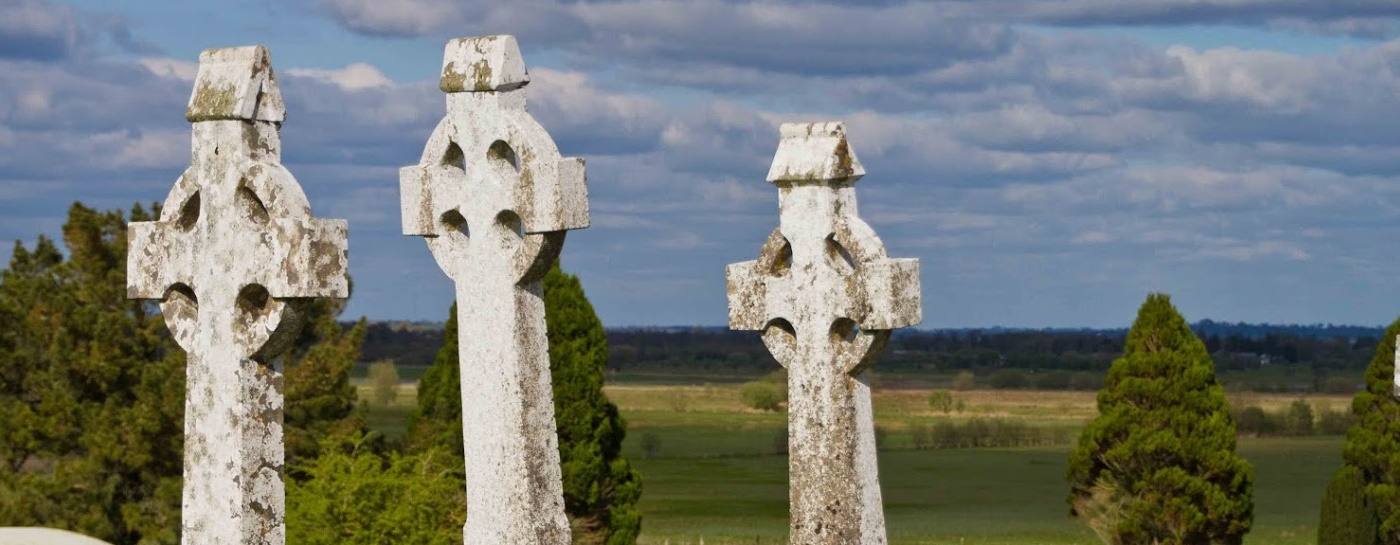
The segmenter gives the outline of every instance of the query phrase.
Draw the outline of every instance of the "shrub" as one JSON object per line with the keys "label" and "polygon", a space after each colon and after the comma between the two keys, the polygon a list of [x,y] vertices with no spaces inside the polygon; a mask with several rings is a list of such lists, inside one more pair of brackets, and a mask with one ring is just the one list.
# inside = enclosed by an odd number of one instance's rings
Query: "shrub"
{"label": "shrub", "polygon": [[1291,403],[1282,415],[1283,430],[1286,435],[1299,436],[1311,435],[1313,433],[1314,415],[1311,405],[1306,400],[1298,399]]}
{"label": "shrub", "polygon": [[964,370],[957,373],[952,382],[952,389],[960,391],[965,391],[974,389],[976,385],[975,375],[972,371]]}
{"label": "shrub", "polygon": [[1261,408],[1257,406],[1249,406],[1240,410],[1237,418],[1237,432],[1244,435],[1255,436],[1264,436],[1276,434],[1278,427],[1273,418]]}
{"label": "shrub", "polygon": [[767,411],[778,411],[782,410],[783,397],[779,387],[770,381],[754,381],[745,383],[741,386],[740,395],[745,406],[758,410]]}
{"label": "shrub", "polygon": [[992,373],[989,377],[989,385],[995,389],[1021,389],[1028,386],[1029,380],[1023,372],[1013,369],[1001,369]]}
{"label": "shrub", "polygon": [[1324,410],[1319,413],[1317,430],[1319,434],[1326,435],[1342,435],[1346,434],[1348,429],[1355,421],[1354,415],[1349,411],[1344,411]]}
{"label": "shrub", "polygon": [[[1098,395],[1098,414],[1083,431],[1069,459],[1068,472],[1070,513],[1094,529],[1104,528],[1108,543],[1179,545],[1210,543],[1239,544],[1253,523],[1252,466],[1235,452],[1236,432],[1223,389],[1215,378],[1215,368],[1208,352],[1164,294],[1150,294],[1126,337],[1124,355],[1112,362],[1104,389]],[[1121,520],[1099,520],[1100,511],[1080,508],[1094,500],[1106,482],[1114,493],[1100,500],[1112,506],[1121,502]]]}
{"label": "shrub", "polygon": [[1081,372],[1076,372],[1071,375],[1070,389],[1077,390],[1097,390],[1102,388],[1104,382],[1103,373]]}
{"label": "shrub", "polygon": [[910,430],[911,442],[915,450],[923,450],[932,446],[932,432],[928,426],[921,424],[916,424],[911,426]]}
{"label": "shrub", "polygon": [[1051,371],[1035,375],[1033,383],[1036,389],[1045,390],[1066,390],[1070,389],[1073,378],[1071,373],[1067,371]]}
{"label": "shrub", "polygon": [[1322,499],[1320,521],[1318,529],[1318,545],[1374,545],[1377,541],[1377,522],[1376,509],[1365,497],[1366,482],[1361,470],[1351,465],[1344,465],[1337,472],[1329,483]]}
{"label": "shrub", "polygon": [[955,403],[954,397],[950,391],[941,389],[932,391],[929,398],[929,406],[946,414],[953,410]]}
{"label": "shrub", "polygon": [[367,439],[361,435],[344,438],[333,437],[323,442],[322,455],[309,461],[296,470],[308,477],[303,481],[288,479],[286,491],[286,542],[316,545],[351,545],[389,543],[419,543],[433,545],[450,545],[461,542],[461,527],[465,518],[465,491],[462,486],[458,458],[434,448],[415,455],[392,454],[383,458],[364,446]]}
{"label": "shrub", "polygon": [[1340,394],[1355,394],[1359,388],[1359,383],[1355,377],[1330,377],[1322,384],[1322,390],[1327,393]]}
{"label": "shrub", "polygon": [[374,400],[378,405],[392,405],[397,398],[400,378],[394,360],[382,360],[371,364],[368,370],[369,380]]}

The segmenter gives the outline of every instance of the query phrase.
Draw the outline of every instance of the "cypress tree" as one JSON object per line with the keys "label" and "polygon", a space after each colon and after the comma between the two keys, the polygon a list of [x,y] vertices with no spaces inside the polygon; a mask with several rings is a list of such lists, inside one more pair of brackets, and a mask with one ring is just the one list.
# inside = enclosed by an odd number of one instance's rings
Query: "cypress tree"
{"label": "cypress tree", "polygon": [[641,493],[641,477],[620,454],[627,427],[617,408],[602,392],[604,370],[608,357],[605,332],[577,277],[563,272],[556,262],[543,280],[556,423],[558,430],[566,511],[570,516],[575,544],[629,545],[635,542],[640,531],[641,517],[636,505]]}
{"label": "cypress tree", "polygon": [[[635,505],[641,493],[641,478],[620,453],[627,426],[615,407],[602,392],[603,372],[608,356],[605,333],[576,276],[563,273],[556,262],[543,280],[555,414],[559,443],[565,504],[576,544],[629,545],[635,542],[640,530],[641,516]],[[420,451],[439,448],[462,455],[462,443],[459,362],[455,303],[446,323],[444,345],[418,387],[418,407],[410,419],[409,450]]]}
{"label": "cypress tree", "polygon": [[1379,543],[1400,545],[1400,442],[1397,438],[1397,432],[1400,428],[1400,403],[1396,399],[1394,391],[1394,359],[1396,344],[1396,336],[1400,334],[1400,319],[1396,319],[1385,331],[1366,370],[1366,388],[1354,395],[1352,408],[1357,420],[1348,431],[1343,454],[1344,462],[1360,470],[1366,482],[1366,496],[1375,509],[1379,522]]}
{"label": "cypress tree", "polygon": [[457,306],[455,302],[451,307],[444,331],[444,343],[437,353],[433,363],[420,380],[417,395],[418,406],[411,415],[405,440],[407,449],[412,452],[421,452],[432,449],[455,454],[459,460],[464,457],[460,388],[460,367],[458,347]]}
{"label": "cypress tree", "polygon": [[1318,538],[1318,545],[1375,545],[1377,537],[1377,524],[1375,508],[1366,498],[1365,491],[1366,483],[1364,475],[1356,466],[1344,465],[1334,476],[1327,486],[1322,502]]}
{"label": "cypress tree", "polygon": [[1235,428],[1222,387],[1216,382],[1213,364],[1203,343],[1192,332],[1165,294],[1149,294],[1127,336],[1124,355],[1113,362],[1104,387],[1097,396],[1099,415],[1084,429],[1069,460],[1070,512],[1091,526],[1107,544],[1159,543],[1165,545],[1239,544],[1252,524],[1252,466],[1235,453]]}

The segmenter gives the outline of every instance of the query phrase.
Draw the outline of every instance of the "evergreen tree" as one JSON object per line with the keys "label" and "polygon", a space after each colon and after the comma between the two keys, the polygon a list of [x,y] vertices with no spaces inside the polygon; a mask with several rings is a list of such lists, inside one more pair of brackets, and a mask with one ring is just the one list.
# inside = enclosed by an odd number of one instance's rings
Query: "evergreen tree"
{"label": "evergreen tree", "polygon": [[367,432],[364,406],[359,403],[356,388],[350,381],[350,372],[359,359],[367,328],[366,321],[363,317],[347,332],[337,320],[340,305],[314,308],[300,337],[305,348],[285,357],[285,393],[284,434],[288,464],[293,464],[303,458],[313,458],[318,455],[320,442],[333,435],[344,436]]}
{"label": "evergreen tree", "polygon": [[408,432],[405,437],[407,449],[412,452],[436,448],[456,455],[459,460],[464,457],[463,435],[461,418],[460,375],[457,322],[457,304],[451,306],[444,330],[444,344],[439,350],[433,363],[420,380],[417,395],[418,406],[410,417]]}
{"label": "evergreen tree", "polygon": [[[39,525],[73,530],[120,545],[177,542],[181,493],[183,426],[184,354],[172,341],[153,303],[126,299],[126,220],[119,211],[101,212],[74,203],[62,230],[67,259],[52,241],[42,236],[32,250],[17,242],[9,267],[0,276],[0,520],[7,525]],[[130,212],[133,222],[152,219],[139,205]]]}
{"label": "evergreen tree", "polygon": [[[626,545],[634,543],[640,530],[640,514],[635,505],[641,493],[641,477],[619,453],[627,428],[617,409],[602,392],[604,367],[608,357],[605,333],[576,276],[563,273],[556,263],[543,280],[556,423],[558,431],[566,511],[570,519],[576,544]],[[418,396],[419,406],[412,418],[409,437],[411,450],[439,448],[462,455],[460,388],[456,310],[454,303],[445,330],[445,342],[434,363],[420,382]]]}
{"label": "evergreen tree", "polygon": [[1366,484],[1365,477],[1359,469],[1351,465],[1344,465],[1334,476],[1327,486],[1322,502],[1318,536],[1318,545],[1375,545],[1377,537],[1377,524],[1375,507],[1366,499]]}
{"label": "evergreen tree", "polygon": [[602,392],[605,365],[608,359],[606,336],[602,325],[589,302],[577,277],[563,272],[557,262],[543,279],[556,424],[558,429],[566,510],[570,516],[575,544],[627,545],[635,542],[640,531],[641,517],[636,505],[641,493],[641,477],[620,453],[627,427],[617,408]]}
{"label": "evergreen tree", "polygon": [[1396,319],[1383,334],[1366,371],[1366,388],[1354,396],[1352,406],[1356,421],[1348,431],[1343,456],[1345,463],[1360,469],[1366,482],[1366,495],[1380,520],[1379,543],[1400,545],[1400,443],[1397,433],[1400,428],[1400,403],[1396,399],[1394,389],[1394,361],[1396,336],[1400,334],[1400,319]]}
{"label": "evergreen tree", "polygon": [[1216,381],[1213,363],[1203,343],[1192,332],[1165,294],[1149,294],[1126,338],[1124,355],[1113,362],[1103,389],[1098,393],[1098,415],[1085,429],[1069,459],[1070,511],[1095,529],[1107,544],[1207,545],[1216,544],[1239,545],[1252,524],[1252,466],[1235,453],[1235,430],[1222,387]]}

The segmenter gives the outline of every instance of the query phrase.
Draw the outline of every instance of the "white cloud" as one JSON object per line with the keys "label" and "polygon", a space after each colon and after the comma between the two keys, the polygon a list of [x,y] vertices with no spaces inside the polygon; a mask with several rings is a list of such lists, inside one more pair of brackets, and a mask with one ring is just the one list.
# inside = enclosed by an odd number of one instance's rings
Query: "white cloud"
{"label": "white cloud", "polygon": [[139,60],[140,64],[152,73],[160,77],[171,78],[185,82],[193,83],[197,76],[199,63],[169,58],[144,58]]}
{"label": "white cloud", "polygon": [[310,78],[336,85],[347,91],[353,91],[390,86],[393,82],[375,67],[364,63],[354,63],[340,69],[323,69],[293,68],[285,71],[289,76],[296,77]]}

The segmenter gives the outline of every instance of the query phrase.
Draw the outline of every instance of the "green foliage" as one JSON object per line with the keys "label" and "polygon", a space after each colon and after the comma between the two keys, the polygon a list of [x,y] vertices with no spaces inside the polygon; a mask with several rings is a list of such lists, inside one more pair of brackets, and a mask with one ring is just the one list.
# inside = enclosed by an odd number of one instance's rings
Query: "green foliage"
{"label": "green foliage", "polygon": [[1318,545],[1374,545],[1377,541],[1377,523],[1376,510],[1365,497],[1366,482],[1361,470],[1351,465],[1344,465],[1334,476],[1328,485],[1322,500],[1320,521],[1318,529]]}
{"label": "green foliage", "polygon": [[929,402],[929,406],[946,414],[951,412],[955,406],[955,399],[952,393],[947,390],[934,390],[930,393]]}
{"label": "green foliage", "polygon": [[1314,413],[1311,405],[1305,400],[1299,399],[1290,403],[1283,416],[1283,424],[1284,432],[1289,435],[1300,436],[1310,435],[1314,433]]}
{"label": "green foliage", "polygon": [[287,482],[287,542],[308,545],[377,545],[385,543],[407,543],[437,545],[461,544],[461,528],[465,519],[465,491],[461,484],[461,467],[455,457],[432,449],[412,455],[391,454],[384,458],[369,448],[370,439],[357,433],[345,438],[330,437],[319,446],[320,456],[296,468],[296,472],[306,476],[303,480]]}
{"label": "green foliage", "polygon": [[1251,405],[1241,410],[1237,418],[1237,432],[1244,435],[1255,436],[1266,436],[1276,434],[1279,428],[1278,421],[1260,407]]}
{"label": "green foliage", "polygon": [[788,386],[786,369],[780,369],[769,373],[758,380],[745,383],[740,387],[740,399],[745,406],[757,410],[772,412],[781,411],[784,403],[788,402]]}
{"label": "green foliage", "polygon": [[974,389],[976,385],[975,375],[973,371],[968,370],[958,371],[952,382],[952,388],[955,390],[964,391]]}
{"label": "green foliage", "polygon": [[1353,397],[1352,410],[1358,419],[1348,432],[1343,454],[1344,462],[1359,469],[1366,481],[1366,494],[1380,519],[1379,542],[1389,544],[1400,543],[1400,434],[1395,433],[1400,427],[1400,403],[1396,400],[1393,390],[1395,339],[1400,333],[1400,319],[1396,319],[1383,334],[1365,374],[1366,387]]}
{"label": "green foliage", "polygon": [[[8,269],[0,274],[0,522],[8,526],[45,526],[70,529],[120,545],[177,543],[182,471],[184,354],[175,346],[153,304],[126,299],[127,220],[119,211],[99,212],[75,202],[62,229],[67,259],[49,238],[41,236],[32,250],[17,242]],[[129,214],[133,222],[153,219],[138,205]]]}
{"label": "green foliage", "polygon": [[284,433],[288,464],[294,464],[303,458],[313,458],[319,455],[319,445],[330,436],[347,436],[366,431],[364,408],[358,403],[356,387],[350,383],[350,372],[359,358],[366,331],[366,321],[363,317],[348,332],[336,321],[341,307],[327,305],[314,307],[302,334],[302,342],[306,348],[284,356],[285,368],[285,389]]}
{"label": "green foliage", "polygon": [[[1181,545],[1215,543],[1238,545],[1253,523],[1253,467],[1235,452],[1235,433],[1224,392],[1215,379],[1214,367],[1208,352],[1164,294],[1150,294],[1142,306],[1127,339],[1123,356],[1112,362],[1105,386],[1098,395],[1099,414],[1083,431],[1069,460],[1070,512],[1093,527],[1107,527],[1108,543]],[[1105,525],[1089,506],[1120,506],[1121,517]]]}
{"label": "green foliage", "polygon": [[1035,375],[1033,382],[1034,387],[1039,390],[1068,390],[1072,387],[1074,380],[1073,374],[1067,371],[1051,371],[1040,373]]}
{"label": "green foliage", "polygon": [[382,360],[371,364],[368,369],[369,381],[375,402],[380,405],[391,405],[396,401],[398,394],[398,388],[400,380],[397,368],[393,360]]}
{"label": "green foliage", "polygon": [[780,411],[784,400],[783,389],[771,381],[761,380],[744,383],[741,387],[740,392],[741,399],[744,405],[755,410],[768,411]]}
{"label": "green foliage", "polygon": [[1345,435],[1356,420],[1354,414],[1349,411],[1344,411],[1324,410],[1319,415],[1317,431],[1322,435]]}
{"label": "green foliage", "polygon": [[432,365],[419,381],[417,396],[418,407],[410,416],[406,447],[409,451],[416,452],[435,448],[455,455],[459,460],[464,458],[461,413],[461,396],[457,317],[457,306],[455,302],[451,307],[444,329],[444,341]]}
{"label": "green foliage", "polygon": [[627,427],[617,408],[603,393],[603,374],[608,358],[607,342],[602,324],[587,299],[577,277],[563,272],[557,262],[543,279],[543,286],[556,422],[558,430],[566,512],[570,515],[575,544],[627,545],[635,543],[641,527],[641,515],[636,506],[641,494],[641,476],[620,453]]}
{"label": "green foliage", "polygon": [[1024,372],[1013,369],[999,369],[991,374],[988,379],[989,385],[995,389],[1021,389],[1030,386],[1030,381]]}

